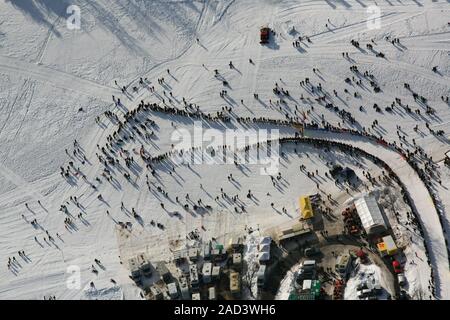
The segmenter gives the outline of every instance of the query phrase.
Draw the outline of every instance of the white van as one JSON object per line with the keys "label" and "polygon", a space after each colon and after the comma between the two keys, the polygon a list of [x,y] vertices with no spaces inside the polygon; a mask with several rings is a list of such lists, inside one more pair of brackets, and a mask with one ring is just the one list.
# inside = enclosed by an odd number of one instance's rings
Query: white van
{"label": "white van", "polygon": [[365,289],[358,291],[358,297],[359,299],[363,299],[368,297],[372,295],[372,289]]}

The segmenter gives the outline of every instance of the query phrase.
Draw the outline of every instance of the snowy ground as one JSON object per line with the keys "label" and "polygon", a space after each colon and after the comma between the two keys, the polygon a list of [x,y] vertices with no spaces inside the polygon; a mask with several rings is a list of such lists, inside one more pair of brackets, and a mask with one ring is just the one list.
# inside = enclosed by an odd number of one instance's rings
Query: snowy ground
{"label": "snowy ground", "polygon": [[[388,292],[386,290],[387,286],[386,281],[380,268],[380,267],[375,264],[363,265],[365,264],[359,264],[358,268],[352,272],[351,276],[346,284],[344,295],[344,299],[349,300],[358,300],[358,293],[357,288],[358,284],[365,282],[369,288],[373,288],[370,286],[376,283],[381,286],[381,292],[376,296],[380,300],[384,300],[387,298]],[[389,293],[391,295],[393,293]]]}
{"label": "snowy ground", "polygon": [[[112,103],[111,96],[121,97],[125,109],[135,109],[140,101],[159,102],[173,92],[172,105],[181,109],[183,97],[205,112],[221,111],[223,106],[231,106],[236,116],[285,119],[285,114],[296,118],[313,107],[306,120],[320,123],[323,116],[330,124],[359,129],[366,128],[399,144],[396,125],[400,125],[409,142],[413,139],[438,161],[450,149],[448,137],[437,138],[427,132],[425,121],[435,130],[447,130],[450,119],[450,106],[440,98],[450,94],[449,2],[442,0],[375,1],[381,7],[381,29],[369,30],[367,7],[375,2],[362,0],[328,1],[225,0],[218,1],[69,0],[6,0],[0,4],[0,182],[0,299],[39,299],[53,295],[60,299],[140,299],[138,289],[132,284],[125,266],[127,256],[146,249],[154,257],[168,258],[171,242],[191,231],[206,226],[203,237],[217,236],[225,238],[244,233],[244,225],[274,226],[294,218],[296,196],[315,190],[315,184],[292,170],[302,164],[315,169],[315,161],[302,157],[294,160],[292,153],[280,169],[290,184],[278,190],[254,166],[242,172],[231,166],[198,166],[177,168],[179,177],[161,169],[159,178],[151,182],[167,190],[171,199],[163,199],[160,194],[148,192],[145,182],[146,169],[133,176],[134,186],[117,174],[118,186],[105,181],[98,187],[108,204],[99,202],[96,193],[81,179],[71,186],[59,174],[59,166],[67,166],[74,139],[80,142],[89,161],[81,169],[92,182],[103,170],[95,154],[117,127],[103,116],[99,126],[93,120],[108,109],[122,117],[124,110]],[[443,233],[426,189],[406,162],[389,149],[347,135],[307,132],[307,135],[352,143],[385,160],[399,176],[410,192],[423,223],[437,279],[438,298],[450,299],[450,279],[445,241],[450,233]],[[207,215],[191,215],[178,208],[173,199],[177,195],[184,201],[185,194],[212,204],[221,186],[230,194],[246,200],[247,214],[236,214],[230,204],[214,204],[214,212]],[[155,139],[144,147],[153,157],[171,150],[172,123],[192,131],[192,120],[153,113],[151,117],[158,125]],[[315,84],[321,83],[335,105],[352,113],[356,120],[355,126],[343,122],[336,113],[319,105],[314,96],[298,85],[306,76]],[[84,207],[85,220],[76,220],[77,231],[64,230],[64,215],[57,209],[71,196],[77,196]],[[345,84],[344,79],[352,76],[351,65],[372,73],[382,89],[381,93],[374,93],[366,79],[361,86]],[[126,97],[115,84],[136,86],[140,77],[147,77],[156,88],[155,94],[143,89]],[[70,3],[81,7],[81,30],[66,29],[66,8]],[[437,188],[449,222],[450,173],[441,165],[443,186]],[[437,113],[428,116],[404,86],[406,81],[417,94],[425,96]],[[259,44],[259,28],[267,24],[277,32],[276,41],[265,47]],[[281,111],[272,92],[275,82],[291,93]],[[421,109],[422,114],[406,113],[398,106],[392,114],[383,110],[397,98],[414,109]],[[68,289],[69,266],[79,266],[82,282],[78,288]],[[133,233],[126,239],[121,238],[114,221],[133,221]],[[313,43],[302,42],[301,49],[292,47],[292,26],[299,32],[295,37],[308,35]],[[229,82],[228,100],[221,99],[222,82],[214,78],[214,68]],[[130,211],[133,206],[144,220],[142,226],[119,207],[122,200]],[[96,276],[89,270],[96,257],[106,266]],[[375,49],[386,53],[386,59],[378,58],[365,46],[372,38]],[[152,219],[167,225],[165,233],[149,224]],[[387,36],[400,38],[402,46],[395,46],[383,39]],[[7,262],[14,255],[20,265],[8,271]],[[253,203],[245,197],[250,188],[260,203]],[[362,43],[360,50],[349,44],[351,38]],[[75,216],[81,211],[71,203],[68,210]],[[175,211],[184,212],[182,221],[170,215]],[[231,172],[240,186],[226,180]],[[383,109],[377,114],[372,107],[375,102]],[[28,258],[19,258],[17,250],[24,250]],[[380,121],[376,129],[369,129],[374,119]],[[165,88],[157,83],[159,77],[165,77]],[[35,228],[29,222],[36,218],[40,226]],[[349,52],[350,60],[344,59],[340,52]],[[288,214],[279,214],[282,206],[286,207]],[[87,289],[93,280],[97,290]],[[293,130],[284,129],[283,135],[293,134]],[[47,230],[55,240],[48,243]],[[439,66],[439,73],[431,72],[433,66]],[[125,147],[131,152],[138,144]],[[317,150],[308,149],[303,152],[314,154]],[[235,69],[227,68],[231,59]],[[259,93],[259,101],[253,98],[254,93]],[[234,122],[233,128],[243,127]],[[109,281],[115,279],[117,287]]]}

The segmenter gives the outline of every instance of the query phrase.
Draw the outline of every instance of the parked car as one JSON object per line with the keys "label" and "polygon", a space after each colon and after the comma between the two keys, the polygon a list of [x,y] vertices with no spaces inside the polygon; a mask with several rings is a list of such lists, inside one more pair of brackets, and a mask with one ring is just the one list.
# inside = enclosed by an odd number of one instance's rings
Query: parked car
{"label": "parked car", "polygon": [[399,274],[403,272],[401,265],[397,260],[394,260],[392,263],[392,265],[394,269],[395,274]]}
{"label": "parked car", "polygon": [[264,27],[260,29],[260,42],[261,44],[265,44],[269,42],[270,33],[271,29],[267,27]]}
{"label": "parked car", "polygon": [[365,281],[360,283],[357,285],[357,290],[359,291],[365,289],[367,289],[367,284]]}
{"label": "parked car", "polygon": [[364,289],[359,291],[358,292],[358,297],[359,299],[363,299],[368,297],[373,296],[373,292],[372,289]]}

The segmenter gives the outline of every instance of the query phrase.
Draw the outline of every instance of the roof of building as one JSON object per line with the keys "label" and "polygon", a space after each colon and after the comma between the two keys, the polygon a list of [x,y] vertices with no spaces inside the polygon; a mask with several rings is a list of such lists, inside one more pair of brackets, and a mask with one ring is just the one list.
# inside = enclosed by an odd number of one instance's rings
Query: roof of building
{"label": "roof of building", "polygon": [[178,293],[177,292],[177,288],[176,284],[172,282],[173,283],[170,283],[167,285],[169,293],[172,294]]}
{"label": "roof of building", "polygon": [[310,233],[312,231],[309,229],[297,229],[295,230],[291,228],[287,229],[285,229],[280,231],[280,233],[278,237],[278,241],[281,241],[293,238],[299,236],[305,235]]}
{"label": "roof of building", "polygon": [[302,196],[299,201],[300,207],[301,215],[303,219],[308,219],[313,217],[314,215],[314,214],[309,196]]}
{"label": "roof of building", "polygon": [[312,280],[308,279],[305,279],[303,282],[302,290],[310,290],[312,285]]}
{"label": "roof of building", "polygon": [[339,256],[336,261],[336,265],[337,265],[344,268],[347,266],[350,261],[351,256],[348,254],[343,254]]}
{"label": "roof of building", "polygon": [[203,266],[202,273],[205,275],[206,274],[210,275],[212,271],[212,263],[209,263],[207,262],[203,264]]}
{"label": "roof of building", "polygon": [[363,226],[367,233],[369,234],[373,232],[373,228],[383,226],[381,227],[387,228],[381,212],[376,201],[374,197],[369,196],[365,196],[356,200],[354,203]]}
{"label": "roof of building", "polygon": [[214,266],[212,269],[212,275],[215,276],[219,275],[220,273],[220,266]]}
{"label": "roof of building", "polygon": [[230,274],[230,290],[232,291],[236,291],[240,290],[240,281],[239,277],[240,277],[239,273],[235,272],[234,272]]}
{"label": "roof of building", "polygon": [[377,244],[377,247],[380,252],[385,252],[390,255],[395,253],[397,250],[398,249],[395,242],[392,237],[393,236],[386,236],[382,239],[383,241]]}

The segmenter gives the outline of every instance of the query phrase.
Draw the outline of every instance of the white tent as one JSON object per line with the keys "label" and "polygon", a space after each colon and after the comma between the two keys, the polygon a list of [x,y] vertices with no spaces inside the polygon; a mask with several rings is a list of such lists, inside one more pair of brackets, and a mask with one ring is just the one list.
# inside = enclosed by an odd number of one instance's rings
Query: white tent
{"label": "white tent", "polygon": [[354,203],[363,226],[365,230],[368,235],[380,232],[386,230],[386,224],[376,201],[374,197],[369,196],[365,196],[356,200]]}

